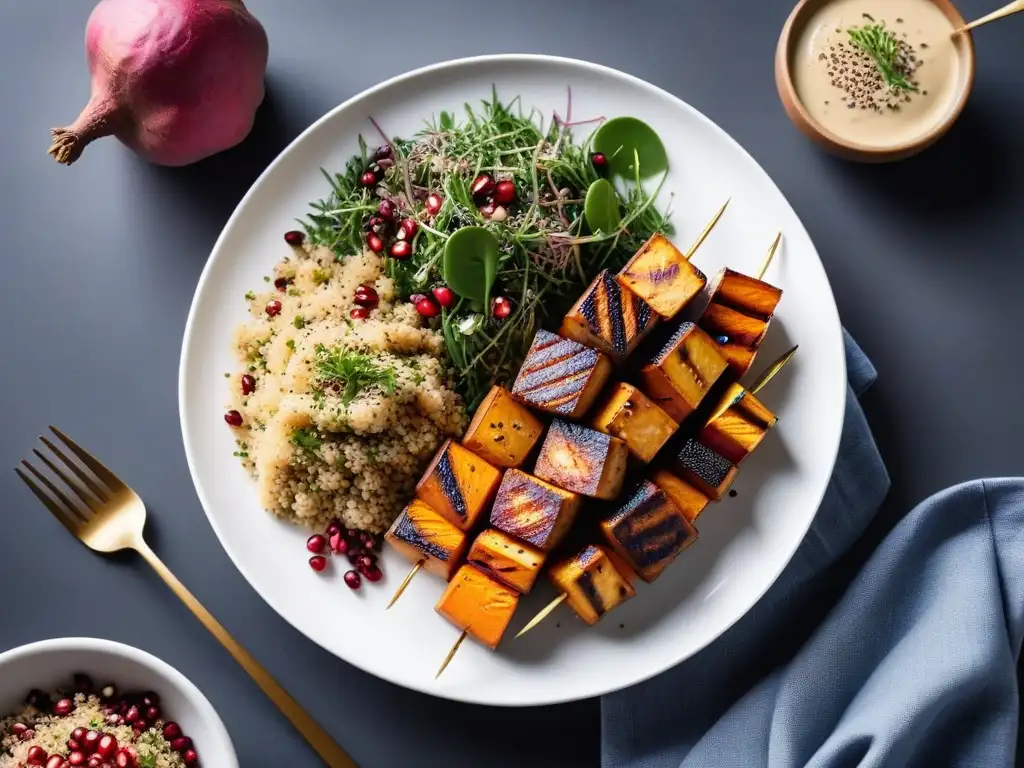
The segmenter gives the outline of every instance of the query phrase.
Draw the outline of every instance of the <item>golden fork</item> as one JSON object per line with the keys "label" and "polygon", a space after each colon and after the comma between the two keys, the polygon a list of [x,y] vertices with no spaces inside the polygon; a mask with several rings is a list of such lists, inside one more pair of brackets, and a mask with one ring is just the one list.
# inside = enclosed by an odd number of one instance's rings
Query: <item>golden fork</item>
{"label": "golden fork", "polygon": [[[145,542],[143,533],[146,519],[145,505],[139,495],[96,459],[59,430],[51,426],[51,430],[65,447],[92,473],[93,478],[44,435],[39,438],[59,461],[53,461],[37,449],[32,451],[58,479],[78,498],[75,503],[57,484],[26,460],[21,463],[31,476],[18,467],[14,470],[66,529],[88,547],[100,553],[112,553],[130,548],[140,554],[179,598],[217,639],[291,722],[330,768],[358,768],[357,764],[332,739],[323,729],[224,628],[181,583]],[[48,495],[40,484],[52,494]]]}

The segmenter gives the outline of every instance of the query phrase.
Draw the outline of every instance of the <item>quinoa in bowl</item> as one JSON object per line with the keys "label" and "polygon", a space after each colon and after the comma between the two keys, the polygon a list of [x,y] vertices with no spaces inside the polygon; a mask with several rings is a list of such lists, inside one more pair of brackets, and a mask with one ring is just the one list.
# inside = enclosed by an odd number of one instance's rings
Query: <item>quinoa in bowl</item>
{"label": "quinoa in bowl", "polygon": [[368,251],[340,259],[328,248],[294,244],[289,255],[276,264],[264,290],[246,294],[250,318],[235,330],[233,346],[244,369],[229,375],[229,399],[225,419],[236,433],[237,455],[256,481],[261,505],[277,516],[317,532],[334,525],[378,534],[386,530],[401,511],[432,454],[446,438],[460,436],[466,423],[465,410],[450,378],[441,333],[428,327],[411,303],[397,301],[397,291],[378,254]]}

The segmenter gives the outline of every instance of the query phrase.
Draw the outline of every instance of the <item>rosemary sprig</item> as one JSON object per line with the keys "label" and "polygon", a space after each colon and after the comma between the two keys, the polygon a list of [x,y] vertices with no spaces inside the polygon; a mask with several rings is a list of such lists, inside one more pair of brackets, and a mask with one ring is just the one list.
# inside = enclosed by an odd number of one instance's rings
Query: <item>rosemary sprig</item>
{"label": "rosemary sprig", "polygon": [[371,356],[340,347],[327,347],[323,345],[317,345],[314,358],[315,386],[322,392],[327,389],[337,391],[346,407],[356,398],[361,391],[369,387],[378,387],[387,394],[393,394],[397,385],[397,375],[391,367],[379,365]]}
{"label": "rosemary sprig", "polygon": [[851,28],[847,30],[851,43],[873,59],[879,72],[889,88],[899,91],[915,91],[919,89],[907,79],[902,61],[900,40],[881,24],[870,24],[860,28]]}

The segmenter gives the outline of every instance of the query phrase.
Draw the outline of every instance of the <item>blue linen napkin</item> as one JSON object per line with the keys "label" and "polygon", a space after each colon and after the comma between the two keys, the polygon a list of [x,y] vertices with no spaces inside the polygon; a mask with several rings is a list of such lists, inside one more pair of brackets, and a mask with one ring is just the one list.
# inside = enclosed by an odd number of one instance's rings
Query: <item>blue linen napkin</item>
{"label": "blue linen napkin", "polygon": [[1024,630],[1024,479],[984,480],[956,486],[920,503],[887,537],[831,611],[795,654],[786,642],[788,627],[811,606],[828,567],[856,541],[888,492],[889,479],[857,399],[877,377],[872,365],[850,336],[845,335],[850,388],[841,445],[833,477],[811,529],[791,563],[762,600],[719,640],[691,659],[652,680],[602,699],[602,763],[613,768],[844,768],[965,766],[988,768],[1013,765],[1018,717],[1016,666]]}

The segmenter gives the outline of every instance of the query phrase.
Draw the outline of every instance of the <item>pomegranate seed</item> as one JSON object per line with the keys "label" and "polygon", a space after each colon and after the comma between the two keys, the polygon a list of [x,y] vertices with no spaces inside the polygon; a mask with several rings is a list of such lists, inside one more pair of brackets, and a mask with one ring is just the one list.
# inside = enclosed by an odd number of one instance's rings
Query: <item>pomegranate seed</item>
{"label": "pomegranate seed", "polygon": [[418,314],[426,318],[432,318],[438,315],[440,311],[439,307],[435,302],[428,298],[425,297],[415,303],[415,308]]}
{"label": "pomegranate seed", "polygon": [[32,746],[28,751],[26,758],[28,764],[41,766],[44,765],[48,757],[46,752],[42,747],[36,746]]}
{"label": "pomegranate seed", "polygon": [[123,724],[123,716],[116,713],[113,713],[108,716],[107,721],[108,725],[117,726]]}
{"label": "pomegranate seed", "polygon": [[348,528],[346,531],[346,536],[350,539],[358,539],[359,535],[359,531],[353,528]]}
{"label": "pomegranate seed", "polygon": [[499,297],[495,298],[492,305],[492,313],[495,318],[504,319],[510,315],[512,310],[512,305],[509,299],[500,295]]}
{"label": "pomegranate seed", "polygon": [[280,301],[275,299],[270,301],[266,306],[265,309],[266,312],[269,317],[275,317],[281,312],[282,306]]}
{"label": "pomegranate seed", "polygon": [[187,749],[182,755],[183,760],[187,766],[194,766],[198,765],[198,756],[195,750],[191,749]]}
{"label": "pomegranate seed", "polygon": [[138,765],[135,754],[129,748],[123,747],[118,752],[115,761],[115,765],[118,768],[134,768]]}
{"label": "pomegranate seed", "polygon": [[348,552],[349,546],[348,542],[339,532],[330,537],[330,546],[333,552],[340,555],[344,555]]}
{"label": "pomegranate seed", "polygon": [[415,305],[417,303],[422,300],[427,298],[426,294],[416,293],[409,296],[409,302]]}
{"label": "pomegranate seed", "polygon": [[494,214],[497,208],[493,202],[489,202],[479,208],[480,213],[486,218],[490,219]]}
{"label": "pomegranate seed", "polygon": [[81,742],[85,738],[87,731],[85,728],[80,727],[75,729],[74,729],[70,735],[70,738],[76,741]]}
{"label": "pomegranate seed", "polygon": [[154,705],[147,708],[145,714],[145,718],[148,723],[151,723],[159,719],[161,712],[160,708]]}
{"label": "pomegranate seed", "polygon": [[45,764],[46,768],[61,768],[64,764],[64,758],[60,755],[55,754],[49,757]]}
{"label": "pomegranate seed", "polygon": [[98,740],[95,752],[105,760],[112,758],[116,753],[118,746],[116,738],[109,734],[104,734]]}
{"label": "pomegranate seed", "polygon": [[274,285],[277,290],[282,292],[286,291],[287,287],[290,282],[288,278],[280,277],[274,280]]}
{"label": "pomegranate seed", "polygon": [[390,251],[391,256],[396,259],[403,260],[409,257],[412,252],[412,245],[406,240],[399,240],[392,245]]}
{"label": "pomegranate seed", "polygon": [[54,716],[62,717],[69,715],[74,708],[72,700],[66,698],[60,700],[54,704],[53,709]]}
{"label": "pomegranate seed", "polygon": [[309,552],[317,554],[322,553],[326,545],[326,541],[325,537],[319,534],[315,534],[307,538],[306,547]]}
{"label": "pomegranate seed", "polygon": [[383,576],[382,572],[378,566],[374,565],[362,570],[362,575],[369,581],[374,583],[380,581]]}
{"label": "pomegranate seed", "polygon": [[495,202],[503,205],[508,204],[514,201],[516,197],[516,187],[514,181],[510,180],[506,180],[498,183],[495,188],[493,197]]}
{"label": "pomegranate seed", "polygon": [[292,246],[300,246],[304,241],[305,237],[303,232],[295,230],[285,232],[284,237],[286,243]]}
{"label": "pomegranate seed", "polygon": [[364,552],[357,546],[350,545],[347,555],[350,563],[354,566],[358,566],[359,560]]}
{"label": "pomegranate seed", "polygon": [[365,187],[371,187],[375,185],[377,181],[377,176],[372,170],[368,170],[360,176],[360,184]]}
{"label": "pomegranate seed", "polygon": [[457,297],[450,287],[446,286],[437,286],[432,289],[433,296],[442,307],[449,308],[454,305]]}
{"label": "pomegranate seed", "polygon": [[84,765],[87,761],[86,756],[81,752],[76,750],[71,752],[68,756],[68,763],[72,766],[79,766]]}
{"label": "pomegranate seed", "polygon": [[229,410],[224,417],[226,423],[233,427],[242,427],[243,419],[239,411],[235,410]]}
{"label": "pomegranate seed", "polygon": [[161,700],[158,693],[150,691],[148,691],[143,694],[142,701],[143,705],[148,708],[149,707],[158,706]]}
{"label": "pomegranate seed", "polygon": [[397,210],[395,205],[390,199],[385,199],[380,202],[378,210],[379,216],[386,221],[390,221],[394,220]]}
{"label": "pomegranate seed", "polygon": [[170,745],[173,750],[180,753],[181,752],[192,747],[192,740],[186,736],[182,736],[171,741]]}
{"label": "pomegranate seed", "polygon": [[335,534],[340,533],[341,529],[340,523],[336,520],[334,520],[326,527],[326,535],[329,537]]}
{"label": "pomegranate seed", "polygon": [[350,317],[355,320],[363,320],[369,318],[370,310],[364,307],[354,307],[350,312]]}
{"label": "pomegranate seed", "polygon": [[360,568],[368,568],[372,567],[376,564],[376,560],[373,556],[364,554],[365,555],[360,556],[358,564]]}
{"label": "pomegranate seed", "polygon": [[21,741],[27,742],[32,740],[36,735],[34,730],[30,728],[24,732],[21,736]]}
{"label": "pomegranate seed", "polygon": [[98,755],[94,755],[89,758],[88,764],[88,768],[101,768],[104,764],[102,759]]}
{"label": "pomegranate seed", "polygon": [[68,750],[76,750],[80,749],[80,743],[74,739],[70,738],[66,741],[66,746]]}
{"label": "pomegranate seed", "polygon": [[73,677],[74,692],[88,695],[94,692],[94,683],[90,676],[83,673],[76,673]]}
{"label": "pomegranate seed", "polygon": [[12,725],[10,731],[12,735],[20,737],[28,730],[29,730],[28,726],[19,722]]}
{"label": "pomegranate seed", "polygon": [[592,153],[590,159],[592,164],[599,174],[603,173],[607,170],[608,162],[607,158],[603,153],[598,152]]}
{"label": "pomegranate seed", "polygon": [[495,180],[488,174],[481,174],[474,179],[471,185],[470,192],[475,197],[483,197],[492,193],[495,189]]}
{"label": "pomegranate seed", "polygon": [[375,215],[368,218],[364,228],[368,231],[373,231],[379,233],[385,224],[384,219],[377,215]]}
{"label": "pomegranate seed", "polygon": [[356,290],[354,298],[355,303],[366,307],[375,308],[379,302],[379,296],[374,287],[366,285],[360,285]]}
{"label": "pomegranate seed", "polygon": [[344,573],[344,582],[351,590],[358,590],[361,585],[361,578],[359,573],[353,569]]}
{"label": "pomegranate seed", "polygon": [[89,730],[81,740],[80,739],[82,748],[87,754],[92,754],[96,752],[101,735],[101,734],[93,730]]}
{"label": "pomegranate seed", "polygon": [[435,193],[430,193],[425,200],[425,207],[428,213],[432,216],[438,215],[443,205],[444,200],[441,196]]}
{"label": "pomegranate seed", "polygon": [[256,378],[250,374],[244,374],[241,379],[241,388],[243,395],[250,395],[256,388]]}
{"label": "pomegranate seed", "polygon": [[309,560],[309,564],[312,569],[317,572],[323,572],[327,566],[327,559],[321,555],[314,555]]}
{"label": "pomegranate seed", "polygon": [[167,741],[171,741],[182,736],[182,731],[179,725],[175,722],[172,721],[165,724],[163,728],[163,736]]}
{"label": "pomegranate seed", "polygon": [[371,251],[375,253],[380,253],[384,248],[384,242],[380,236],[372,232],[367,235],[367,244]]}
{"label": "pomegranate seed", "polygon": [[418,224],[414,219],[406,218],[400,223],[397,238],[401,240],[409,240],[413,239],[418,230]]}

